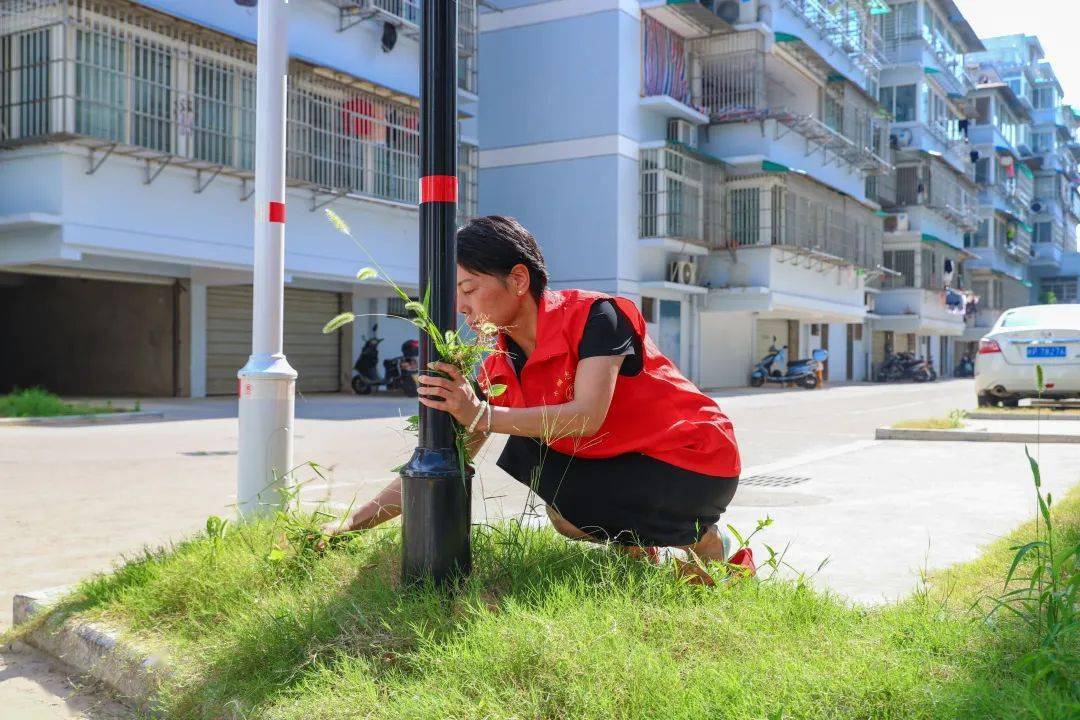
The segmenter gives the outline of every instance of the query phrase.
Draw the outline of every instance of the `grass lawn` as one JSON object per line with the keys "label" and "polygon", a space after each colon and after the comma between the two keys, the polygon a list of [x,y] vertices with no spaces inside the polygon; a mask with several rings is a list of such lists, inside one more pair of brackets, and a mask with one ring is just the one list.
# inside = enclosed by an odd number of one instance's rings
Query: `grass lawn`
{"label": "grass lawn", "polygon": [[94,405],[82,403],[67,403],[54,394],[39,388],[31,388],[0,396],[0,417],[46,417],[121,412],[129,411],[129,409],[113,407],[110,400],[103,405]]}
{"label": "grass lawn", "polygon": [[[1080,674],[1049,686],[1019,660],[1038,643],[1036,634],[1006,612],[992,616],[971,605],[986,593],[998,594],[1012,555],[1008,548],[1032,537],[1033,525],[1024,526],[973,562],[934,576],[926,589],[896,605],[857,608],[799,582],[738,580],[711,588],[677,582],[670,566],[655,567],[600,549],[565,541],[549,530],[528,530],[511,524],[474,532],[475,572],[453,599],[432,591],[402,591],[398,586],[399,527],[382,528],[350,538],[321,554],[313,551],[302,519],[286,517],[207,533],[172,547],[131,559],[112,574],[85,581],[58,612],[111,623],[131,637],[166,653],[180,672],[160,693],[160,712],[166,718],[249,718],[313,720],[336,718],[663,718],[980,718],[1077,718],[1080,711]],[[1080,541],[1080,487],[1054,505],[1060,543]],[[1066,665],[1080,673],[1080,638],[1071,631],[1061,649]]]}
{"label": "grass lawn", "polygon": [[963,423],[947,418],[933,418],[929,419],[907,420],[898,422],[893,424],[891,428],[902,429],[958,429],[963,427]]}
{"label": "grass lawn", "polygon": [[1061,415],[1080,416],[1080,408],[1022,407],[1002,407],[990,406],[992,407],[978,408],[977,412],[988,412],[998,414],[1002,414],[1017,415],[1023,417],[1033,417],[1037,415],[1047,416],[1052,415]]}

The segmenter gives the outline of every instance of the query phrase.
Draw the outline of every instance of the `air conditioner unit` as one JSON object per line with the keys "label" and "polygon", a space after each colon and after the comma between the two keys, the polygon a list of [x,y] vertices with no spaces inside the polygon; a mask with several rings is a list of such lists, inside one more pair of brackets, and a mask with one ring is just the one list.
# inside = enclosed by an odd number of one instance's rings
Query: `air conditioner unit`
{"label": "air conditioner unit", "polygon": [[908,213],[899,213],[885,216],[884,226],[886,232],[906,232],[910,230],[909,217]]}
{"label": "air conditioner unit", "polygon": [[715,14],[728,24],[734,24],[739,21],[740,13],[740,5],[738,0],[716,0],[715,3],[710,1],[704,4],[712,7]]}
{"label": "air conditioner unit", "polygon": [[686,285],[692,285],[696,284],[696,265],[694,261],[690,260],[678,260],[669,263],[668,272],[668,281],[671,282]]}
{"label": "air conditioner unit", "polygon": [[697,136],[697,128],[687,120],[673,118],[668,120],[667,133],[667,137],[668,141],[676,143],[696,149],[698,145]]}

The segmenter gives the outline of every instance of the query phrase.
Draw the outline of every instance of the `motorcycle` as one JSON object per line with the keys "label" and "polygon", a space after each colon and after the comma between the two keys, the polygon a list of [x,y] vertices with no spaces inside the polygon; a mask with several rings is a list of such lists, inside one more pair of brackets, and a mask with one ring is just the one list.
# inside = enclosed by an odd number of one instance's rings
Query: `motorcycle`
{"label": "motorcycle", "polygon": [[774,344],[770,346],[768,354],[755,366],[750,378],[751,387],[760,387],[767,383],[796,384],[807,389],[815,389],[818,384],[818,372],[824,362],[828,357],[828,351],[823,349],[814,350],[811,358],[787,362],[788,346],[776,347],[774,337]]}
{"label": "motorcycle", "polygon": [[929,361],[917,356],[911,352],[890,353],[878,370],[876,376],[877,382],[895,382],[909,379],[915,382],[931,382],[937,379],[937,374],[932,365]]}
{"label": "motorcycle", "polygon": [[359,395],[368,395],[381,386],[385,386],[387,391],[400,390],[408,397],[417,397],[416,375],[419,369],[419,342],[414,339],[406,340],[401,347],[402,355],[383,361],[383,376],[379,375],[377,368],[379,363],[379,344],[385,339],[377,337],[378,324],[374,324],[372,337],[366,337],[360,354],[354,366],[356,373],[351,382],[352,389]]}
{"label": "motorcycle", "polygon": [[961,358],[954,371],[955,377],[974,377],[974,364],[972,359],[969,355],[965,354]]}

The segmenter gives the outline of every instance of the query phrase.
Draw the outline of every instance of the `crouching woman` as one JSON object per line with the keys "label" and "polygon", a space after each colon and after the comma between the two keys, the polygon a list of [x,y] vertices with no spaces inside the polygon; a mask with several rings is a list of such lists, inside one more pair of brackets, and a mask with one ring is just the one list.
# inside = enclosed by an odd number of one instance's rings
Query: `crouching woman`
{"label": "crouching woman", "polygon": [[[500,216],[479,217],[457,232],[457,310],[475,330],[489,324],[497,328],[496,351],[487,358],[479,375],[480,392],[450,364],[435,365],[450,378],[420,375],[420,403],[447,412],[471,431],[469,446],[473,457],[491,432],[509,436],[497,465],[542,497],[555,530],[570,538],[613,542],[630,548],[679,547],[692,550],[703,560],[727,561],[717,523],[735,494],[741,466],[732,422],[662,354],[647,333],[644,319],[635,304],[627,299],[581,290],[550,290],[543,256],[533,236],[515,220]],[[372,501],[359,508],[340,530],[368,528],[400,513],[400,481],[394,481]]]}

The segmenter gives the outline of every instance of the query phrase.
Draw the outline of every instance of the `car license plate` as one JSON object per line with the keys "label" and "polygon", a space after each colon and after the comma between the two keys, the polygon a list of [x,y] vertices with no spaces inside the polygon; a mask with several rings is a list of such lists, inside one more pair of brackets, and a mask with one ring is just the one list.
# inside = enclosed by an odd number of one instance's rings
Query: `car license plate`
{"label": "car license plate", "polygon": [[1027,348],[1027,358],[1043,358],[1066,357],[1066,346],[1036,346]]}

